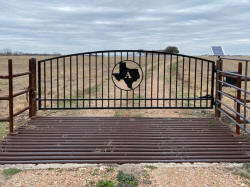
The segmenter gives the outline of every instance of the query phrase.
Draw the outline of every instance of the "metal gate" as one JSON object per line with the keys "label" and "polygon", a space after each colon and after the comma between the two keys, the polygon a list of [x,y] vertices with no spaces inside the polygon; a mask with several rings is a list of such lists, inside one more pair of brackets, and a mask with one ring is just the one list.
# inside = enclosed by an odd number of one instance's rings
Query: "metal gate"
{"label": "metal gate", "polygon": [[109,51],[99,51],[75,54],[63,56],[42,60],[38,62],[38,99],[39,109],[43,110],[74,109],[166,109],[171,108],[194,109],[203,109],[212,108],[214,104],[214,74],[215,66],[213,61],[196,57],[177,54],[171,54],[155,51],[131,50],[113,50]]}

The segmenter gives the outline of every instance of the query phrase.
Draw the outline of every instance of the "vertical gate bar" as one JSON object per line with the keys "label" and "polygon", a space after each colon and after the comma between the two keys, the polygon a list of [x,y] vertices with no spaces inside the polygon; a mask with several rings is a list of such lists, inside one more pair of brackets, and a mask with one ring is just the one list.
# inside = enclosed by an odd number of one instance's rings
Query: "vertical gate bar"
{"label": "vertical gate bar", "polygon": [[158,52],[158,63],[157,76],[157,108],[159,105],[159,101],[158,103],[159,95],[159,65],[160,55]]}
{"label": "vertical gate bar", "polygon": [[70,55],[70,108],[72,108],[72,58]]}
{"label": "vertical gate bar", "polygon": [[206,95],[206,107],[208,107],[208,96],[209,82],[209,68],[210,70],[209,66],[210,68],[208,61],[207,63],[207,82]]}
{"label": "vertical gate bar", "polygon": [[63,89],[63,99],[64,97],[63,101],[64,109],[65,107],[65,100],[66,96],[65,89],[65,57],[63,57],[63,86],[64,84]]}
{"label": "vertical gate bar", "polygon": [[97,52],[95,55],[95,76],[96,74],[95,81],[95,95],[96,99],[95,97],[96,101],[95,99],[96,106],[97,108],[97,76],[98,78],[97,73]]}
{"label": "vertical gate bar", "polygon": [[13,117],[14,119],[13,112],[13,70],[12,59],[9,59],[8,62],[8,69],[9,85],[9,131],[10,133],[14,133],[14,122]]}
{"label": "vertical gate bar", "polygon": [[88,89],[89,93],[89,108],[91,108],[91,53],[89,53],[89,91]]}
{"label": "vertical gate bar", "polygon": [[[238,63],[238,74],[242,75],[242,63],[240,63],[242,62]],[[237,79],[237,87],[241,89],[241,76],[238,76]],[[237,98],[240,102],[241,100],[241,90],[237,89]],[[239,136],[240,132],[240,128],[237,124],[236,127],[236,134],[238,134]],[[237,102],[237,112],[240,113],[240,109],[241,107],[240,103]],[[239,124],[241,120],[240,121],[240,117],[237,113],[236,116],[236,120]]]}
{"label": "vertical gate bar", "polygon": [[36,60],[37,59],[33,58],[32,71],[33,69],[32,73],[33,76],[32,79],[33,84],[32,82],[33,88],[33,96],[32,94],[33,98],[33,103],[32,101],[33,107],[33,116],[36,116],[37,110],[37,104],[36,100],[37,94],[37,78],[36,73],[37,69],[36,66],[37,62],[36,64]]}
{"label": "vertical gate bar", "polygon": [[78,73],[78,55],[76,55],[76,85],[77,89],[76,87],[77,91],[77,94],[76,92],[77,96],[76,95],[77,99],[77,106],[76,106],[78,109],[79,105],[79,92],[78,87],[79,89],[78,75],[79,71]]}
{"label": "vertical gate bar", "polygon": [[[126,105],[128,108],[128,91],[126,91]],[[127,61],[128,59],[128,50],[127,52]]]}
{"label": "vertical gate bar", "polygon": [[190,81],[191,67],[191,59],[189,56],[189,65],[188,69],[189,67],[188,74],[188,108],[190,105]]}
{"label": "vertical gate bar", "polygon": [[212,98],[210,103],[210,107],[213,107],[214,103],[214,99],[213,101],[214,97],[214,80],[215,82],[214,78],[215,70],[215,65],[213,61],[212,64],[210,65],[212,65],[211,80],[211,94]]}
{"label": "vertical gate bar", "polygon": [[126,107],[128,107],[128,89],[126,92]]}
{"label": "vertical gate bar", "polygon": [[50,108],[53,108],[52,104],[53,105],[52,101],[53,95],[52,97],[53,92],[52,94],[53,90],[53,87],[52,74],[53,76],[52,71],[52,60],[50,60],[50,100],[51,98],[50,104],[51,104]]}
{"label": "vertical gate bar", "polygon": [[178,90],[178,65],[179,67],[178,63],[179,59],[177,55],[176,69],[176,87],[175,100],[175,105],[177,108],[177,104],[178,94],[177,96]]}
{"label": "vertical gate bar", "polygon": [[195,75],[194,88],[194,107],[196,107],[196,86],[197,72],[197,60],[195,57]]}
{"label": "vertical gate bar", "polygon": [[[141,95],[140,97],[141,91],[141,86],[140,85],[142,84],[139,84],[139,108],[141,106],[140,102],[141,104]],[[139,53],[139,64],[141,67],[141,50]],[[143,77],[143,72],[142,75]],[[134,54],[134,53],[133,52],[133,54]]]}
{"label": "vertical gate bar", "polygon": [[63,85],[64,83],[63,90],[63,96],[64,98],[63,103],[65,109],[65,102],[66,94],[65,85],[66,87],[65,82],[65,57],[63,57]]}
{"label": "vertical gate bar", "polygon": [[83,85],[82,84],[83,87],[83,91],[82,89],[83,95],[83,109],[85,106],[85,66],[84,68],[85,64],[85,54],[83,54],[82,57],[83,60],[82,63],[83,79],[83,83],[82,81]]}
{"label": "vertical gate bar", "polygon": [[[223,62],[221,58],[218,58],[220,59],[216,61],[216,67],[217,71],[216,78],[216,102],[215,113],[215,117],[219,117],[218,118],[221,116],[221,112],[216,108],[220,108],[221,110],[221,103],[219,102],[217,102],[217,100],[221,101],[222,97],[221,90],[222,92],[222,83],[218,81],[220,80],[221,82],[222,80],[222,74],[218,71],[222,71],[223,69]],[[218,92],[219,91],[221,92]]]}
{"label": "vertical gate bar", "polygon": [[59,68],[58,59],[59,61],[58,57],[56,62],[57,70],[57,108],[59,108]]}
{"label": "vertical gate bar", "polygon": [[29,116],[30,118],[36,115],[36,108],[37,110],[36,103],[36,60],[35,58],[31,58],[30,60],[29,58],[29,73],[30,71],[29,78]]}
{"label": "vertical gate bar", "polygon": [[182,64],[183,62],[182,71],[182,107],[183,107],[184,93],[184,75],[185,61],[185,57],[183,57],[183,60]]}
{"label": "vertical gate bar", "polygon": [[[114,107],[116,107],[116,87],[114,83]],[[114,68],[116,64],[116,52],[114,52]],[[112,76],[112,78],[113,78],[113,77]]]}
{"label": "vertical gate bar", "polygon": [[43,78],[44,90],[43,92],[44,96],[44,108],[48,107],[47,106],[47,101],[46,86],[46,78],[47,80],[46,73],[46,62],[48,61],[44,61],[43,68],[43,72],[44,80]]}
{"label": "vertical gate bar", "polygon": [[110,105],[109,97],[110,99],[110,92],[109,94],[110,86],[110,82],[109,84],[110,78],[110,52],[108,52],[108,109]]}
{"label": "vertical gate bar", "polygon": [[48,61],[44,61],[44,68],[43,66],[44,72],[43,71],[44,75],[44,105],[45,109],[47,106],[47,102],[46,99],[47,101],[46,87],[46,78],[47,80],[46,73],[46,62]]}
{"label": "vertical gate bar", "polygon": [[153,105],[153,76],[154,66],[153,62],[154,58],[154,54],[152,51],[152,55],[151,68],[151,100],[150,98],[151,102],[151,108]]}
{"label": "vertical gate bar", "polygon": [[171,53],[170,58],[170,75],[169,73],[170,78],[169,93],[169,107],[171,107],[172,101],[171,99],[172,95],[171,97],[172,89],[172,63],[173,57]]}
{"label": "vertical gate bar", "polygon": [[[122,107],[122,90],[120,90],[120,107]],[[121,58],[120,56],[122,62],[122,51],[121,53]]]}
{"label": "vertical gate bar", "polygon": [[[132,93],[133,91],[132,95],[133,93],[133,99],[132,104],[133,102],[133,108],[134,106],[134,97],[135,93],[133,88]],[[133,61],[135,61],[135,57],[134,52],[133,50],[132,57]],[[139,97],[139,99],[140,99],[140,98]],[[139,101],[140,103],[140,100]]]}
{"label": "vertical gate bar", "polygon": [[38,97],[39,101],[38,99],[38,106],[40,110],[41,108],[41,61],[39,61],[38,64],[38,95],[39,99]]}
{"label": "vertical gate bar", "polygon": [[246,90],[247,92],[247,83],[248,69],[248,62],[246,59],[245,64],[245,70],[244,85],[245,83],[244,88],[244,129],[246,129],[246,117],[247,119],[246,112],[247,110],[246,107],[247,102],[246,104],[247,95]]}
{"label": "vertical gate bar", "polygon": [[145,54],[145,108],[147,105],[147,51]]}
{"label": "vertical gate bar", "polygon": [[202,97],[202,90],[203,76],[203,60],[201,60],[201,81],[200,85],[201,83],[200,90],[200,107],[202,107],[202,100],[203,102]]}
{"label": "vertical gate bar", "polygon": [[165,107],[165,93],[166,87],[165,89],[165,84],[166,74],[165,76],[166,72],[166,55],[165,53],[163,59],[164,57],[164,66],[163,79],[163,107]]}
{"label": "vertical gate bar", "polygon": [[104,93],[104,78],[103,80],[104,72],[103,70],[104,66],[104,60],[103,51],[102,54],[102,109],[104,105],[104,99],[103,101],[104,97],[103,99]]}

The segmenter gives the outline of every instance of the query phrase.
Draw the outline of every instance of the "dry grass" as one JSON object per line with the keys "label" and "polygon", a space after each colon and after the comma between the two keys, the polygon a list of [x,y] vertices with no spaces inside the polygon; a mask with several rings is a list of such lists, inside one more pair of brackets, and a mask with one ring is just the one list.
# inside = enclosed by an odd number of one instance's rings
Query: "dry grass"
{"label": "dry grass", "polygon": [[[13,59],[13,72],[14,74],[18,73],[27,72],[28,70],[28,62],[30,57],[26,56],[0,56],[0,75],[8,75],[8,59]],[[16,92],[24,90],[28,87],[28,76],[22,76],[24,77],[15,78],[13,84],[14,82],[14,92]],[[14,112],[15,112],[19,111],[28,105],[27,98],[28,100],[27,95],[23,95],[16,97],[14,100]],[[0,101],[0,118],[3,118],[8,116],[8,110],[9,106],[7,101]],[[8,80],[0,79],[0,96],[4,96],[8,94]],[[17,127],[23,124],[28,118],[28,113],[26,112],[21,115],[15,118],[15,126]],[[8,131],[8,123],[4,122],[0,122],[0,140]],[[38,56],[40,57],[36,57],[38,60],[43,59],[48,57]]]}
{"label": "dry grass", "polygon": [[[147,57],[147,66],[144,55],[141,58],[141,66],[144,73],[143,78],[147,83],[143,82],[140,87],[134,91],[125,92],[121,92],[114,86],[110,75],[112,71],[114,64],[118,62],[111,55],[108,66],[108,57],[104,56],[103,77],[102,81],[102,68],[95,67],[102,67],[100,56],[97,57],[97,64],[95,64],[95,58],[93,55],[90,60],[86,55],[84,61],[85,65],[83,70],[83,58],[79,56],[77,67],[76,57],[72,57],[72,80],[70,86],[70,76],[69,71],[70,67],[69,58],[65,58],[65,94],[66,98],[70,98],[70,93],[72,98],[101,98],[103,89],[103,97],[118,98],[133,98],[137,99],[146,97],[151,99],[151,89],[152,91],[152,97],[166,97],[175,98],[188,97],[188,58],[179,59],[178,68],[178,72],[175,71],[177,58],[173,58],[172,66],[170,66],[170,59],[166,58],[165,71],[165,78],[164,75],[164,60],[162,55],[159,59],[159,70],[157,62],[152,65],[152,57]],[[128,116],[132,116],[179,117],[191,116],[202,117],[213,117],[213,110],[178,110],[174,109],[168,110],[151,109],[137,110],[99,110],[83,109],[85,110],[64,111],[66,110],[56,111],[39,111],[37,115],[60,116],[113,116],[117,117]],[[64,98],[63,90],[64,86],[63,79],[64,73],[62,59],[58,61],[59,65],[58,73],[56,70],[57,64],[55,60],[51,63],[53,72],[50,71],[50,63],[46,63],[46,84],[47,88],[46,95],[48,99],[52,96],[54,98]],[[200,84],[201,74],[201,61],[197,62],[196,70],[197,78],[196,92],[195,94],[194,83],[195,66],[194,60],[191,60],[190,72],[190,97],[197,97],[206,95],[206,86],[207,82],[203,80],[202,88]],[[28,71],[28,56],[16,57],[1,57],[0,58],[0,75],[7,75],[7,59],[12,58],[14,63],[14,73],[18,73]],[[79,107],[98,106],[106,105],[115,106],[129,106],[138,105],[139,101],[122,101],[124,102],[116,101],[104,101],[103,103],[100,101],[84,101],[86,102],[79,101],[78,104]],[[24,90],[28,85],[28,76],[16,79],[13,86],[15,91]],[[14,110],[15,112],[27,106],[27,96],[23,95],[14,100]],[[8,116],[8,102],[4,101],[0,101],[0,118]],[[237,63],[232,61],[224,60],[224,69],[230,71],[237,71]],[[8,94],[8,82],[5,80],[0,80],[0,96]],[[195,104],[191,101],[189,103],[186,101],[182,102],[178,100],[177,105],[192,106]],[[167,106],[177,104],[173,101],[169,102],[158,101],[158,105],[162,107],[163,103]],[[222,100],[232,107],[234,107],[234,102],[224,96]],[[207,74],[207,66],[204,62],[203,69],[203,79],[206,80]],[[52,106],[57,106],[64,107],[64,103],[61,101],[53,101]],[[16,124],[20,124],[28,113],[16,118]],[[151,106],[151,101],[140,101],[141,106]],[[230,94],[234,94],[234,89],[226,88],[222,88]],[[213,57],[209,57],[205,56],[201,58],[212,60],[217,60]],[[77,105],[76,101],[71,101],[72,108]],[[66,101],[65,108],[70,106],[70,102]],[[37,57],[38,61],[49,57]],[[157,107],[157,102],[153,100],[152,105]],[[44,90],[44,79],[42,78],[42,90]],[[135,61],[139,63],[139,57],[135,56]],[[203,101],[200,106],[205,106],[207,102]],[[59,77],[58,91],[57,89],[57,76]],[[47,100],[46,104],[49,108],[51,103]],[[208,82],[209,89],[211,86],[211,78]],[[42,76],[44,75],[44,68],[42,64]],[[171,92],[170,89],[170,78],[172,82]],[[159,77],[159,88],[156,84]],[[176,79],[178,81],[177,88],[175,84]],[[53,86],[51,90],[50,84],[51,80]],[[170,77],[170,68],[173,75]],[[183,59],[185,62],[183,72]],[[150,79],[153,72],[153,80]],[[183,87],[183,95],[180,93]],[[132,59],[132,55],[127,58]],[[78,81],[76,74],[78,71]],[[52,79],[49,78],[52,73]],[[164,82],[165,80],[166,86],[164,87]],[[44,91],[41,96],[44,97]],[[90,77],[91,83],[88,82]],[[98,78],[96,82],[96,74]],[[158,57],[153,58],[157,60]],[[199,105],[198,101],[196,104]]]}
{"label": "dry grass", "polygon": [[[29,57],[27,56],[0,56],[0,75],[8,75],[8,59],[13,59],[13,72],[14,74],[18,73],[27,72],[28,70],[28,65]],[[16,92],[24,90],[28,87],[28,76],[22,76],[24,77],[19,77],[14,79],[14,92]],[[24,108],[28,104],[27,99],[27,95],[23,95],[14,99],[14,112],[18,111]],[[3,96],[8,94],[8,80],[2,79],[0,79],[0,95]],[[5,116],[8,115],[8,102],[6,101],[0,101],[0,118]],[[37,57],[37,60],[47,58],[45,57]]]}

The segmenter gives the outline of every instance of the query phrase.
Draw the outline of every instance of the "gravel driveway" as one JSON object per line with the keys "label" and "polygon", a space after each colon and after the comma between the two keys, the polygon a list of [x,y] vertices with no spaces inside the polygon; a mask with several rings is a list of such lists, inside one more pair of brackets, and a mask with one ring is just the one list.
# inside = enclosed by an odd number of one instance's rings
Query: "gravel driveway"
{"label": "gravel driveway", "polygon": [[[20,172],[2,181],[2,186],[11,187],[49,187],[47,186],[56,187],[66,187],[95,186],[101,180],[112,181],[117,185],[117,178],[116,178],[118,171],[134,175],[138,181],[139,187],[145,186],[160,187],[203,187],[211,186],[212,187],[233,187],[250,186],[250,177],[242,177],[242,173],[237,172],[241,170],[247,174],[246,170],[243,170],[241,165],[217,164],[208,165],[204,164],[199,165],[183,164],[175,165],[163,164],[141,165],[143,164],[133,165],[126,164],[124,165],[118,165],[106,166],[108,165],[81,166],[54,168],[49,168],[55,166],[47,166],[48,169],[37,169],[38,167],[24,169]],[[2,171],[5,169],[0,167]],[[42,168],[47,168],[45,167],[39,167]]]}

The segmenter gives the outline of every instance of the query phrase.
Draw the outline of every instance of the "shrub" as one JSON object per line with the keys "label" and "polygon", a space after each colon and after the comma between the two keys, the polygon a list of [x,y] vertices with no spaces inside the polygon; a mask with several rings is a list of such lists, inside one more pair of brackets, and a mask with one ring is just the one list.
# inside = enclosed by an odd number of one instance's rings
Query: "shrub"
{"label": "shrub", "polygon": [[117,175],[117,179],[119,183],[118,182],[118,187],[133,187],[138,186],[138,182],[136,178],[131,174],[127,174],[121,171],[119,171]]}
{"label": "shrub", "polygon": [[106,181],[100,180],[97,184],[96,186],[99,187],[114,187],[115,186],[114,182],[110,181]]}
{"label": "shrub", "polygon": [[9,177],[16,174],[20,172],[22,170],[15,168],[11,168],[3,170],[3,174],[8,177]]}

